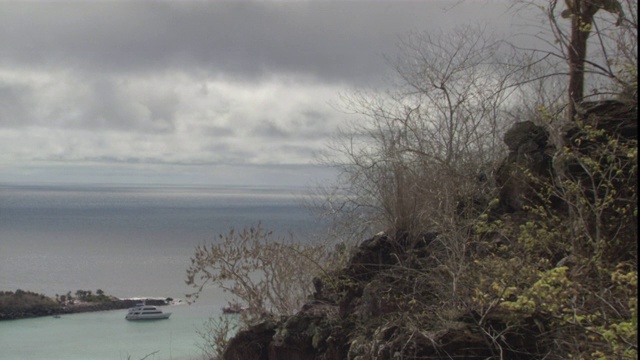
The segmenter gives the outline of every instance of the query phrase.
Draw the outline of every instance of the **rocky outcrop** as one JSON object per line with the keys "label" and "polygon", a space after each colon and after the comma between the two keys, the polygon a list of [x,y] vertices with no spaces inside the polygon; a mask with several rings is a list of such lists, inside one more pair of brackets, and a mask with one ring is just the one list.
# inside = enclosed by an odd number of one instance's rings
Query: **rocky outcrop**
{"label": "rocky outcrop", "polygon": [[18,309],[0,309],[0,320],[13,320],[25,318],[48,316],[56,315],[60,313],[60,309],[54,306],[35,306],[31,307]]}
{"label": "rocky outcrop", "polygon": [[[624,140],[637,139],[638,133],[638,118],[637,105],[632,103],[627,103],[615,100],[602,100],[604,101],[584,102],[578,109],[578,113],[586,125],[592,126],[593,128],[604,130],[610,134],[616,134],[619,138]],[[565,132],[565,142],[568,143],[579,135],[580,131],[578,127],[571,125]]]}
{"label": "rocky outcrop", "polygon": [[510,151],[496,171],[495,176],[496,183],[499,189],[499,195],[501,207],[500,211],[507,212],[520,211],[532,194],[528,177],[547,178],[551,175],[552,151],[549,147],[549,137],[546,130],[530,121],[525,121],[513,125],[504,135],[504,141]]}
{"label": "rocky outcrop", "polygon": [[[384,294],[395,285],[399,270],[391,266],[412,257],[417,246],[409,247],[402,246],[402,235],[391,236],[380,234],[363,242],[351,258],[347,267],[322,280],[316,279],[316,292],[311,300],[295,315],[265,321],[237,334],[229,343],[223,355],[224,360],[274,360],[393,359],[403,354],[401,358],[448,358],[449,354],[455,354],[455,358],[476,359],[486,359],[491,357],[495,349],[487,345],[487,339],[478,325],[478,314],[468,314],[461,317],[451,326],[433,332],[407,328],[401,320],[387,322],[394,314],[411,313],[410,304],[403,304],[391,294]],[[502,341],[505,345],[504,356],[510,359],[534,359],[531,355],[540,353],[534,338],[541,332],[533,320],[531,326],[521,330],[520,335],[508,333]],[[498,331],[508,325],[498,317],[483,320],[487,326]],[[429,295],[432,290],[423,284],[415,293],[423,301],[438,301]],[[518,352],[508,350],[507,345],[519,344]],[[388,256],[381,256],[380,251],[389,251]],[[376,348],[371,348],[372,344],[382,344]],[[522,355],[519,351],[530,355]]]}
{"label": "rocky outcrop", "polygon": [[223,355],[224,359],[237,360],[257,360],[269,358],[269,346],[272,340],[273,336],[276,332],[277,324],[271,321],[265,321],[240,332],[230,340]]}
{"label": "rocky outcrop", "polygon": [[[227,360],[351,359],[355,360],[378,359],[449,359],[453,358],[476,359],[500,358],[509,359],[539,359],[549,354],[549,345],[538,340],[550,330],[546,328],[547,318],[521,318],[517,329],[510,328],[510,314],[498,311],[482,316],[472,312],[466,313],[447,323],[422,323],[417,327],[412,327],[412,301],[420,299],[423,312],[432,302],[434,311],[441,311],[431,283],[420,283],[416,280],[409,291],[399,288],[398,278],[413,279],[412,271],[420,271],[419,266],[428,266],[437,234],[427,234],[415,238],[402,233],[389,235],[381,233],[361,243],[344,268],[314,280],[315,295],[296,315],[265,321],[239,333],[230,341],[222,357]],[[545,129],[530,122],[521,122],[513,126],[503,137],[510,152],[495,173],[495,180],[499,188],[500,207],[497,216],[527,216],[522,207],[534,199],[536,181],[554,176],[556,171],[573,171],[567,164],[552,164],[556,152]],[[610,135],[622,142],[637,139],[637,108],[614,101],[583,104],[581,116],[586,125]],[[571,124],[562,135],[565,143],[587,152],[592,144],[582,142],[578,144],[575,139],[582,136],[584,125]],[[401,294],[412,294],[412,299],[403,298]],[[624,183],[621,187],[637,186],[633,177],[634,185]]]}
{"label": "rocky outcrop", "polygon": [[[531,195],[536,190],[532,183],[532,179],[549,179],[554,171],[565,171],[572,174],[578,174],[580,169],[569,164],[553,167],[552,160],[557,150],[555,146],[550,143],[549,136],[544,127],[537,125],[530,121],[515,123],[504,135],[504,141],[508,148],[509,152],[507,156],[498,167],[495,174],[496,184],[500,190],[499,195],[502,212],[515,212],[521,210],[526,203],[532,200]],[[585,139],[585,127],[601,131],[605,134],[612,134],[622,142],[632,139],[637,139],[638,132],[637,111],[637,106],[615,100],[586,102],[577,108],[582,124],[571,123],[566,125],[562,130],[561,139],[562,144],[555,145],[567,145],[587,153],[595,146],[595,142],[602,142],[603,138],[598,138],[593,141],[582,141],[578,144],[575,139]]]}

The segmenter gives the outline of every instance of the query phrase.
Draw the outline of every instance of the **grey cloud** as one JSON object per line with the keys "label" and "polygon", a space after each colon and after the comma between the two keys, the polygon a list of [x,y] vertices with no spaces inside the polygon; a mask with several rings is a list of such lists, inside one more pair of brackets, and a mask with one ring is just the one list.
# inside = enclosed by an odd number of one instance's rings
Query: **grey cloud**
{"label": "grey cloud", "polygon": [[210,144],[204,147],[204,150],[211,154],[212,163],[244,164],[249,162],[255,155],[254,153],[248,150],[239,149],[218,140],[212,140]]}
{"label": "grey cloud", "polygon": [[150,116],[150,120],[158,127],[165,129],[173,127],[178,106],[180,102],[178,98],[175,94],[166,93],[160,94],[152,95],[141,101],[141,104],[148,109]]}
{"label": "grey cloud", "polygon": [[[86,77],[56,78],[43,85],[25,78],[23,82],[0,82],[0,125],[4,127],[45,126],[49,128],[58,128],[100,130],[143,130],[147,132],[164,132],[173,130],[176,113],[179,103],[178,96],[166,90],[154,89],[143,91],[128,88],[124,83],[102,77],[93,78]],[[63,83],[69,79],[68,85]]]}
{"label": "grey cloud", "polygon": [[256,125],[249,131],[249,135],[268,138],[275,140],[296,139],[303,140],[326,139],[334,130],[335,123],[330,123],[328,115],[318,111],[308,110],[298,114],[288,114],[288,119],[280,125],[273,119],[263,118],[255,122]]}
{"label": "grey cloud", "polygon": [[0,83],[0,127],[13,127],[25,124],[28,116],[28,110],[31,106],[29,99],[29,88],[26,86],[19,86],[7,85]]}
{"label": "grey cloud", "polygon": [[122,72],[139,72],[154,71],[160,68],[177,68],[229,74],[240,77],[254,77],[277,72],[305,74],[330,81],[363,81],[375,78],[388,70],[382,55],[394,52],[397,36],[412,30],[437,29],[471,21],[476,17],[489,14],[505,6],[499,2],[470,2],[459,5],[460,9],[446,11],[451,1],[416,1],[326,2],[320,1],[298,2],[252,2],[242,1],[162,2],[134,1],[100,2],[0,2],[0,63],[33,66],[50,65],[95,71]]}
{"label": "grey cloud", "polygon": [[[384,57],[393,59],[399,37],[410,31],[445,31],[457,24],[466,24],[484,18],[493,21],[503,14],[508,2],[500,0],[350,1],[290,1],[140,0],[114,1],[0,0],[0,135],[3,139],[5,157],[19,169],[35,159],[39,165],[56,159],[57,165],[72,164],[71,169],[106,167],[124,169],[144,169],[146,164],[192,165],[193,173],[232,178],[218,170],[208,173],[207,165],[234,164],[256,177],[273,164],[294,164],[290,171],[309,160],[343,117],[326,104],[342,91],[365,85],[385,85],[385,73],[391,70]],[[186,176],[180,167],[167,166],[165,170],[184,181]],[[281,180],[284,166],[273,171],[273,181]]]}
{"label": "grey cloud", "polygon": [[205,151],[207,151],[216,154],[223,153],[227,153],[233,149],[227,144],[220,141],[213,140],[211,143],[204,147]]}
{"label": "grey cloud", "polygon": [[90,98],[88,105],[85,124],[91,124],[99,128],[126,128],[131,125],[129,121],[136,118],[135,111],[125,97],[120,94],[117,87],[109,81],[103,80],[97,82],[92,86]]}
{"label": "grey cloud", "polygon": [[204,127],[201,131],[202,134],[208,137],[215,138],[221,138],[234,136],[236,134],[236,130],[234,128],[210,125]]}
{"label": "grey cloud", "polygon": [[294,153],[301,157],[312,158],[316,155],[316,149],[306,146],[286,145],[282,145],[278,147],[279,152],[286,153]]}
{"label": "grey cloud", "polygon": [[117,83],[111,80],[102,78],[89,83],[89,90],[87,95],[87,103],[75,105],[82,114],[75,117],[78,122],[69,126],[90,129],[105,129],[126,130],[135,129],[147,132],[165,132],[173,130],[176,110],[179,100],[175,94],[167,93],[158,93],[151,91],[147,91],[141,94],[125,90],[123,84]]}
{"label": "grey cloud", "polygon": [[308,111],[303,111],[301,114],[303,117],[308,123],[318,121],[322,121],[326,119],[326,115],[319,111],[315,110],[306,110]]}
{"label": "grey cloud", "polygon": [[280,126],[276,124],[272,121],[268,119],[263,119],[256,122],[257,124],[250,132],[251,135],[256,136],[272,138],[275,140],[282,139],[290,138],[292,135],[291,131]]}
{"label": "grey cloud", "polygon": [[327,139],[335,130],[334,126],[337,124],[337,120],[332,120],[330,115],[319,111],[308,110],[301,113],[301,114],[296,120],[296,124],[302,132],[305,139],[313,140],[316,139]]}

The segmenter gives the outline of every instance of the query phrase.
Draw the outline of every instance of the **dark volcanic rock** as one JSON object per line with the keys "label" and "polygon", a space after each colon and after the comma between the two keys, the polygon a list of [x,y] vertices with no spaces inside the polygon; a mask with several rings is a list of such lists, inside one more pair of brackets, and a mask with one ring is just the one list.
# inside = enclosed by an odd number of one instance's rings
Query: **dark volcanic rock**
{"label": "dark volcanic rock", "polygon": [[495,175],[496,184],[500,190],[499,194],[502,211],[510,212],[521,210],[531,196],[531,181],[527,178],[531,176],[541,178],[550,176],[551,170],[552,157],[547,150],[548,142],[548,134],[544,128],[529,121],[513,124],[513,127],[505,133],[504,140],[510,151],[507,157],[497,169]]}
{"label": "dark volcanic rock", "polygon": [[[541,179],[550,178],[554,171],[565,171],[571,174],[577,174],[581,167],[565,164],[563,169],[552,169],[552,157],[556,150],[549,142],[549,137],[546,130],[530,121],[524,121],[513,125],[504,135],[504,141],[509,150],[509,154],[497,169],[495,175],[495,179],[500,191],[501,211],[510,212],[522,210],[523,206],[531,200],[533,191],[531,178]],[[574,123],[570,123],[563,131],[562,135],[564,144],[577,148],[585,154],[592,150],[603,137],[593,141],[584,141],[584,126],[599,130],[622,141],[637,139],[638,132],[637,111],[637,106],[614,100],[605,101],[585,102],[580,105],[578,114],[580,119],[583,123],[582,127]],[[583,140],[578,144],[575,140],[579,138]]]}
{"label": "dark volcanic rock", "polygon": [[228,360],[260,360],[269,358],[269,345],[276,331],[276,323],[269,321],[265,321],[239,333],[230,340],[223,354],[223,359]]}
{"label": "dark volcanic rock", "polygon": [[[604,101],[585,102],[578,108],[578,112],[586,124],[590,125],[597,129],[602,129],[623,139],[637,139],[638,133],[638,119],[637,106],[630,104],[614,100],[602,100]],[[577,134],[576,127],[567,131],[567,138],[569,139]]]}
{"label": "dark volcanic rock", "polygon": [[360,280],[365,280],[370,278],[381,270],[397,263],[397,254],[403,250],[396,241],[385,234],[379,234],[363,242],[352,256],[347,266],[347,274]]}
{"label": "dark volcanic rock", "polygon": [[544,128],[536,125],[530,121],[524,121],[513,125],[505,134],[503,138],[504,142],[510,151],[522,154],[527,153],[534,153],[546,147],[548,140],[548,134]]}

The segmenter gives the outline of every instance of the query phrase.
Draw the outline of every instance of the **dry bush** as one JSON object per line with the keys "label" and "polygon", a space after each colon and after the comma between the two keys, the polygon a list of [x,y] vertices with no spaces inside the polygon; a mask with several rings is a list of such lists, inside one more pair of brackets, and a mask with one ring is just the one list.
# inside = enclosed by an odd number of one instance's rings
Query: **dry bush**
{"label": "dry bush", "polygon": [[273,239],[272,232],[266,231],[259,225],[236,232],[233,228],[227,235],[219,234],[219,242],[197,246],[194,255],[191,259],[191,265],[187,270],[187,284],[197,289],[187,296],[194,301],[205,286],[214,286],[232,295],[242,308],[246,308],[248,313],[254,316],[291,314],[299,308],[312,292],[312,278],[314,273],[321,270],[320,266],[327,257],[325,245],[301,244],[281,239]]}
{"label": "dry bush", "polygon": [[477,27],[463,27],[454,33],[433,37],[427,34],[416,34],[409,37],[400,45],[403,53],[394,63],[400,84],[396,90],[385,92],[357,92],[345,97],[343,104],[345,111],[358,115],[341,130],[330,146],[331,152],[327,162],[342,170],[342,178],[338,185],[340,196],[330,196],[325,207],[332,212],[348,218],[358,218],[372,229],[371,234],[383,229],[392,233],[399,230],[415,234],[447,228],[451,219],[456,217],[462,203],[471,203],[486,194],[487,171],[504,152],[501,135],[512,120],[508,111],[515,94],[511,86],[521,81],[521,74],[514,68],[505,69],[498,59],[509,49]]}
{"label": "dry bush", "polygon": [[312,278],[319,273],[330,259],[329,249],[326,244],[302,244],[282,238],[274,238],[272,232],[264,230],[260,224],[257,226],[244,229],[238,232],[232,229],[226,234],[220,234],[217,242],[197,246],[191,264],[187,270],[187,283],[196,290],[187,296],[190,301],[194,302],[205,287],[215,287],[232,295],[228,305],[232,308],[242,309],[237,320],[225,316],[208,320],[200,335],[206,341],[202,348],[212,355],[219,354],[231,335],[254,322],[271,317],[294,314],[307,301],[313,290]]}

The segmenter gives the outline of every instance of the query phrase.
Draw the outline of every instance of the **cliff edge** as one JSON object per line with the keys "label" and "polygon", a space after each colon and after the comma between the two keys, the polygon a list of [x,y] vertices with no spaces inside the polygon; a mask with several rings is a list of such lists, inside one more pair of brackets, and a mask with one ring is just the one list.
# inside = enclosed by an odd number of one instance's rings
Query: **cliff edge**
{"label": "cliff edge", "polygon": [[[637,108],[613,100],[583,104],[580,120],[561,131],[562,145],[553,144],[545,128],[528,121],[515,124],[503,137],[510,153],[492,174],[499,198],[480,204],[485,211],[467,228],[469,239],[459,261],[459,274],[452,274],[452,268],[443,266],[441,258],[451,251],[437,233],[411,234],[407,232],[381,233],[361,243],[351,256],[346,267],[316,278],[314,295],[296,315],[269,319],[237,333],[229,342],[222,357],[227,360],[366,359],[520,359],[561,358],[571,352],[598,355],[597,342],[602,340],[612,354],[632,354],[634,347],[632,343],[624,349],[627,333],[611,332],[618,341],[595,337],[594,332],[614,331],[607,310],[596,298],[609,295],[598,291],[604,285],[614,298],[633,288],[633,280],[621,281],[621,274],[632,274],[637,265],[637,222],[628,201],[637,203]],[[592,228],[591,213],[579,213],[602,203],[586,201],[594,197],[611,203],[598,209],[598,216],[621,219],[612,227]],[[631,305],[613,305],[621,323],[632,317],[634,295],[625,295]],[[593,351],[586,344],[582,350],[564,342],[573,332],[596,344]],[[587,224],[584,236],[570,233],[563,225],[576,221],[576,216],[582,216]],[[583,203],[571,200],[582,195],[588,199]],[[576,305],[577,301],[584,301],[583,308]],[[602,169],[599,174],[589,169]]]}

